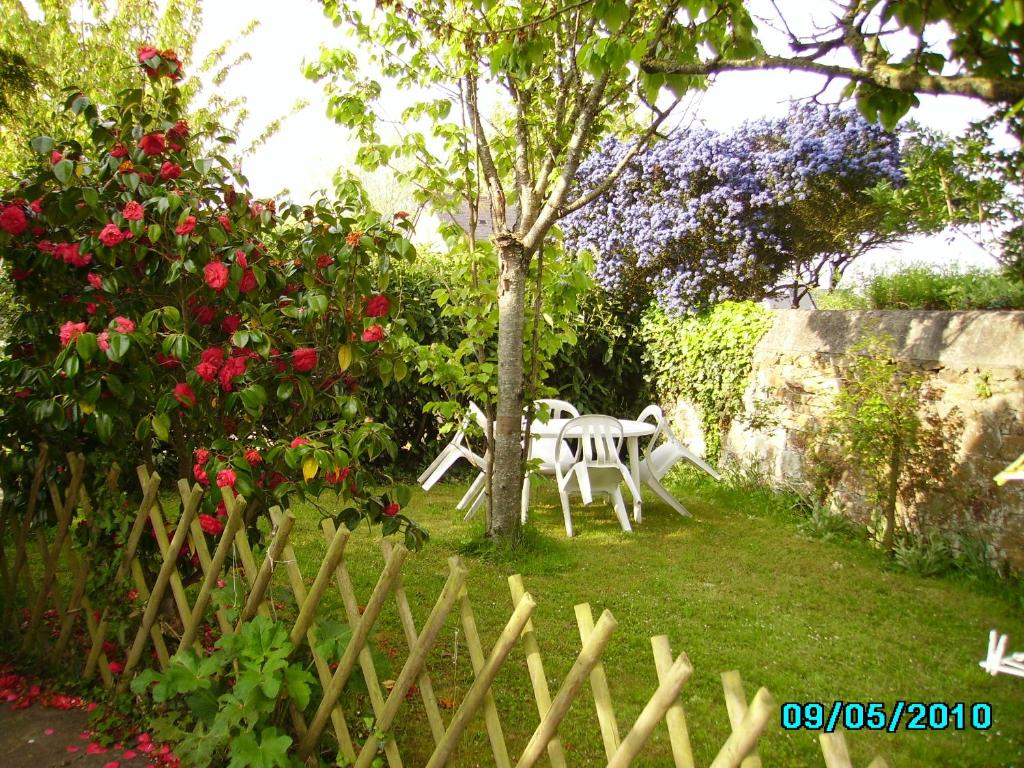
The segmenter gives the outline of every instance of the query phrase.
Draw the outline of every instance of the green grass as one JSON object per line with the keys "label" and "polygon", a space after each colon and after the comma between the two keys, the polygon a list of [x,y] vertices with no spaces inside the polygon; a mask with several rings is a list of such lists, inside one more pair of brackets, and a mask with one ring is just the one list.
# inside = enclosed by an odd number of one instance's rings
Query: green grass
{"label": "green grass", "polygon": [[919,265],[910,266],[890,274],[878,274],[869,279],[859,291],[840,287],[830,292],[815,292],[817,308],[839,310],[852,309],[911,310],[1007,310],[1024,309],[1024,284],[996,272],[976,268],[961,272],[955,269]]}
{"label": "green grass", "polygon": [[[487,652],[511,612],[506,576],[518,572],[539,604],[533,618],[552,692],[570,669],[580,645],[572,606],[589,601],[596,615],[608,608],[619,626],[604,656],[621,732],[625,733],[656,686],[649,636],[666,633],[675,653],[686,651],[696,670],[681,694],[698,763],[708,765],[730,732],[719,679],[721,671],[740,670],[748,698],[765,685],[778,701],[881,701],[890,709],[895,701],[992,702],[995,723],[989,732],[859,732],[846,734],[855,765],[865,765],[878,753],[895,766],[951,764],[985,766],[1021,764],[1024,753],[1024,681],[1004,676],[991,678],[979,668],[991,627],[1009,634],[1014,648],[1024,644],[1024,621],[1020,609],[994,589],[945,579],[927,579],[892,570],[883,556],[863,543],[810,539],[799,534],[799,519],[779,497],[761,490],[717,485],[680,474],[673,488],[695,516],[686,520],[647,496],[644,519],[632,536],[621,532],[608,506],[574,507],[575,539],[566,539],[557,498],[549,482],[535,489],[525,550],[513,556],[481,542],[482,520],[464,523],[454,507],[466,484],[439,485],[428,494],[417,493],[407,512],[430,529],[432,539],[426,549],[409,557],[402,578],[420,627],[447,577],[447,557],[459,553],[470,570],[468,589]],[[521,751],[538,720],[522,654],[517,647],[496,682],[497,701],[511,754]],[[468,657],[455,616],[451,616],[429,663],[437,695],[459,701],[469,684]],[[560,730],[572,765],[599,765],[602,753],[596,717],[588,694],[578,699]],[[783,732],[776,723],[760,742],[765,765],[823,765],[815,732]],[[382,564],[376,537],[362,529],[350,541],[348,559],[360,602],[366,602]],[[420,764],[433,747],[418,698],[402,715],[396,732],[408,765]],[[373,639],[386,676],[396,677],[406,648],[391,600]],[[304,574],[311,578],[325,549],[308,509],[293,535]],[[460,749],[458,765],[492,764],[480,717]],[[671,765],[667,734],[661,726],[637,765]],[[338,610],[339,599],[332,592],[325,607]]]}

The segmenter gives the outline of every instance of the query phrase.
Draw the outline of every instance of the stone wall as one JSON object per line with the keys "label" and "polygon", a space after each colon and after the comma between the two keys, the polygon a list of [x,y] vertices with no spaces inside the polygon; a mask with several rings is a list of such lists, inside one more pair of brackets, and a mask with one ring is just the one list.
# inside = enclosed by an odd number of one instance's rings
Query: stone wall
{"label": "stone wall", "polygon": [[[933,403],[934,413],[958,426],[950,441],[956,452],[952,475],[927,503],[948,519],[970,520],[992,534],[989,539],[1018,567],[1024,568],[1024,484],[1010,484],[999,490],[990,479],[1024,451],[1024,312],[838,311],[779,310],[772,327],[756,347],[743,418],[735,420],[723,442],[722,464],[754,465],[779,483],[807,483],[804,449],[809,429],[828,411],[839,388],[838,366],[842,355],[864,335],[876,330],[894,337],[897,357],[926,373],[937,398]],[[852,514],[870,515],[857,488],[846,488],[843,500]]]}

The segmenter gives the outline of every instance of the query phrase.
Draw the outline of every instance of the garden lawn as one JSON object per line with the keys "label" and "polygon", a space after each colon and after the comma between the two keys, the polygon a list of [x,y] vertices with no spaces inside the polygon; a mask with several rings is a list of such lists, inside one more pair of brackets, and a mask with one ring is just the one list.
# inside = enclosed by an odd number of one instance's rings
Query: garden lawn
{"label": "garden lawn", "polygon": [[[454,508],[466,483],[440,484],[428,494],[417,492],[406,511],[430,530],[431,543],[406,561],[402,578],[420,627],[447,577],[447,558],[459,553],[469,569],[468,590],[487,653],[512,611],[506,577],[519,572],[538,604],[533,620],[553,694],[581,648],[572,606],[589,601],[596,617],[607,608],[619,623],[604,658],[621,734],[625,734],[656,686],[649,637],[667,634],[674,653],[686,651],[695,669],[681,696],[698,765],[708,765],[730,733],[719,673],[738,669],[749,700],[762,685],[779,701],[878,701],[890,711],[896,701],[991,703],[994,717],[990,731],[848,732],[847,740],[855,765],[865,765],[878,753],[893,766],[939,765],[992,766],[1024,763],[1024,679],[987,676],[979,667],[991,627],[1010,634],[1012,648],[1024,645],[1024,617],[1011,600],[980,584],[917,577],[889,569],[885,558],[864,543],[824,541],[801,536],[797,517],[778,495],[717,485],[683,474],[675,477],[674,489],[694,515],[686,520],[646,494],[643,521],[630,536],[620,530],[609,505],[574,506],[575,539],[566,539],[554,485],[544,481],[534,491],[526,549],[513,558],[481,543],[482,518],[465,523]],[[497,702],[513,762],[537,724],[537,714],[521,651],[517,646],[495,683]],[[446,706],[457,705],[469,684],[468,657],[455,610],[429,663],[435,691]],[[602,746],[591,698],[585,688],[559,730],[571,765],[602,765]],[[766,766],[823,765],[816,732],[785,732],[775,721],[759,745]],[[350,540],[347,558],[361,604],[367,600],[382,565],[376,536],[362,528]],[[397,677],[406,649],[392,599],[373,636],[382,679]],[[433,746],[419,698],[402,713],[395,731],[408,765],[422,764]],[[296,510],[301,521],[293,535],[303,572],[312,576],[326,547],[312,524],[319,514],[309,507]],[[480,716],[459,751],[458,765],[494,765]],[[636,765],[671,766],[667,734],[662,724]],[[364,696],[355,695],[347,703],[369,714]],[[326,602],[341,611],[336,592]]]}

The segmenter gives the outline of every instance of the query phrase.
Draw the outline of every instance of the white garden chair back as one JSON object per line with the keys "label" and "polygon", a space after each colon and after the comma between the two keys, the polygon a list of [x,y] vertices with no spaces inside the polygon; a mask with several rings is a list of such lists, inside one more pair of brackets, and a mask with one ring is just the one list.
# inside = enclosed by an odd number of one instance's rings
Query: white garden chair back
{"label": "white garden chair back", "polygon": [[[681,515],[690,516],[688,510],[659,482],[678,461],[687,460],[717,480],[721,480],[721,475],[712,467],[688,448],[676,438],[667,419],[658,405],[652,404],[643,409],[637,420],[655,423],[656,429],[649,442],[640,465],[640,480]],[[661,445],[657,444],[663,437],[664,441]]]}
{"label": "white garden chair back", "polygon": [[[569,499],[569,495],[579,495],[585,504],[591,504],[594,494],[610,495],[618,519],[623,530],[630,533],[631,529],[620,485],[624,481],[635,500],[639,494],[627,467],[622,463],[619,454],[623,438],[622,424],[613,417],[601,415],[588,415],[571,419],[560,430],[556,447],[554,466],[567,534],[573,537],[573,529]],[[566,468],[563,459],[568,450],[572,462]],[[574,440],[577,444],[575,451],[570,448],[567,440]]]}
{"label": "white garden chair back", "polygon": [[486,418],[483,412],[476,404],[471,402],[468,408],[468,412],[463,419],[452,440],[418,478],[419,483],[425,491],[429,491],[459,459],[465,459],[472,465],[480,469],[486,466],[485,458],[472,450],[465,435],[470,423],[475,422],[486,431]]}
{"label": "white garden chair back", "polygon": [[[554,437],[535,437],[531,439],[527,459],[540,461],[533,473],[545,476],[555,476],[556,449],[559,441]],[[535,411],[540,412],[546,408],[549,418],[569,418],[581,416],[578,409],[567,401],[555,399],[541,399],[534,401]],[[526,522],[530,496],[530,478],[528,474],[524,479],[522,492],[521,515],[522,523]],[[571,451],[567,445],[561,460],[566,468],[572,463]]]}

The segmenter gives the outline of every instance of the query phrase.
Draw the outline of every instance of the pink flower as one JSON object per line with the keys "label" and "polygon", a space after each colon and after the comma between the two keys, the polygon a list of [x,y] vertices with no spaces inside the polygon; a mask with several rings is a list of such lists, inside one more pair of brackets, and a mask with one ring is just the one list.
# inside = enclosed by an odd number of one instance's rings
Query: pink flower
{"label": "pink flower", "polygon": [[309,443],[309,441],[306,437],[300,436],[293,439],[290,444],[290,448],[296,448]]}
{"label": "pink flower", "polygon": [[235,263],[244,269],[248,268],[248,263],[246,255],[244,251],[240,250],[236,250],[235,255]]}
{"label": "pink flower", "polygon": [[231,233],[233,228],[230,220],[228,216],[222,214],[217,216],[217,219],[226,232]]}
{"label": "pink flower", "polygon": [[[215,291],[220,292],[226,287],[229,281],[229,271],[226,265],[219,261],[211,261],[204,266],[204,278],[207,285]],[[194,217],[190,217],[194,221]],[[185,234],[180,232],[178,234]]]}
{"label": "pink flower", "polygon": [[124,232],[113,223],[108,223],[99,234],[100,241],[107,247],[113,247],[124,241],[130,233]]}
{"label": "pink flower", "polygon": [[12,235],[17,236],[23,233],[28,227],[28,221],[24,212],[20,206],[13,204],[9,204],[0,211],[0,228]]}
{"label": "pink flower", "polygon": [[87,326],[86,322],[80,322],[76,323],[69,320],[60,327],[60,339],[62,346],[66,347],[83,333],[86,332]]}
{"label": "pink flower", "polygon": [[365,314],[369,317],[380,317],[384,316],[389,312],[390,304],[386,296],[378,294],[373,296],[367,301]]}
{"label": "pink flower", "polygon": [[196,223],[196,217],[190,215],[179,225],[175,228],[175,232],[179,235],[188,235],[194,230]]}
{"label": "pink flower", "polygon": [[263,462],[263,458],[257,450],[249,448],[244,453],[244,457],[247,463],[251,466],[255,466]]}
{"label": "pink flower", "polygon": [[132,333],[136,328],[135,322],[123,316],[118,316],[114,318],[115,330],[120,333],[125,334]]}
{"label": "pink flower", "polygon": [[173,393],[174,398],[187,409],[191,408],[195,405],[196,399],[195,393],[189,385],[183,381],[175,385]]}
{"label": "pink flower", "polygon": [[142,205],[135,201],[129,201],[124,207],[122,214],[127,221],[138,221],[143,219],[144,211]]}
{"label": "pink flower", "polygon": [[299,372],[307,372],[313,370],[317,363],[317,351],[313,348],[298,348],[293,351],[291,355],[292,364],[295,370]]}
{"label": "pink flower", "polygon": [[55,165],[56,164],[63,160],[63,154],[57,150],[53,150],[51,153],[51,163]]}
{"label": "pink flower", "polygon": [[137,59],[139,63],[143,63],[158,55],[158,50],[150,46],[141,46],[137,52]]}
{"label": "pink flower", "polygon": [[227,487],[234,488],[237,479],[234,470],[229,468],[218,471],[217,475],[217,483],[218,487]]}
{"label": "pink flower", "polygon": [[153,132],[142,136],[138,143],[138,145],[145,155],[150,156],[161,154],[165,149],[165,138],[163,133]]}
{"label": "pink flower", "polygon": [[362,341],[367,342],[378,342],[384,339],[385,336],[383,328],[377,324],[373,324],[362,333]]}
{"label": "pink flower", "polygon": [[205,534],[216,536],[222,533],[224,529],[224,524],[215,517],[205,514],[200,514],[199,519],[200,525]]}
{"label": "pink flower", "polygon": [[210,451],[204,448],[199,448],[194,451],[194,458],[198,465],[205,465],[209,461],[210,457]]}
{"label": "pink flower", "polygon": [[109,337],[109,333],[106,329],[97,336],[97,342],[98,348],[102,351],[106,352],[110,348]]}
{"label": "pink flower", "polygon": [[100,290],[102,286],[102,279],[96,272],[92,272],[87,275],[87,280],[92,287],[97,290]]}
{"label": "pink flower", "polygon": [[165,181],[177,179],[181,176],[182,170],[180,166],[168,160],[161,165],[159,172],[160,178]]}
{"label": "pink flower", "polygon": [[391,503],[385,507],[384,511],[384,515],[390,517],[394,517],[398,513],[400,509],[400,505],[396,503]]}
{"label": "pink flower", "polygon": [[206,486],[210,485],[208,475],[202,465],[197,463],[193,468],[193,474],[195,478],[201,485]]}

